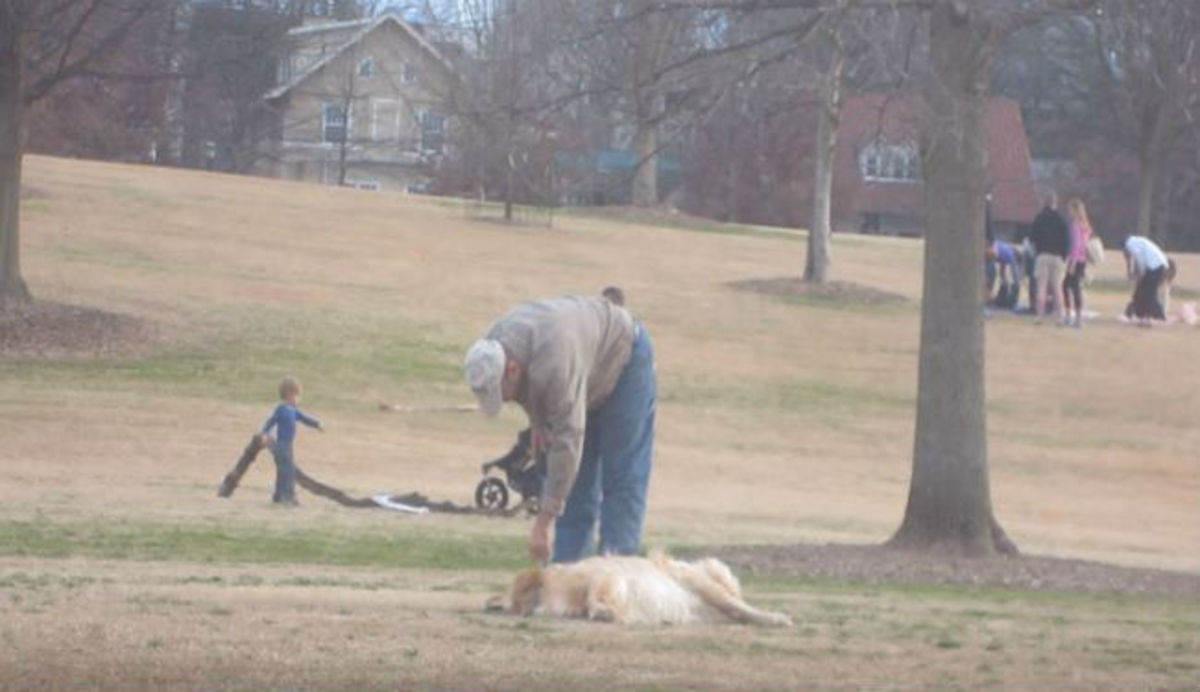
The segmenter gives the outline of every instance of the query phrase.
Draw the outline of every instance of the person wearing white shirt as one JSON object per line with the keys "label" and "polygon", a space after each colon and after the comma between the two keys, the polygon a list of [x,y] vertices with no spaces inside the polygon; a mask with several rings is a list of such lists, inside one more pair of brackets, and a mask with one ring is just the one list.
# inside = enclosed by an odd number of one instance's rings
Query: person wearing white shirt
{"label": "person wearing white shirt", "polygon": [[1133,295],[1125,311],[1126,317],[1133,319],[1144,325],[1153,319],[1162,321],[1166,319],[1164,308],[1159,299],[1159,288],[1163,281],[1173,278],[1174,266],[1154,242],[1142,236],[1128,236],[1123,247],[1128,278],[1136,281]]}

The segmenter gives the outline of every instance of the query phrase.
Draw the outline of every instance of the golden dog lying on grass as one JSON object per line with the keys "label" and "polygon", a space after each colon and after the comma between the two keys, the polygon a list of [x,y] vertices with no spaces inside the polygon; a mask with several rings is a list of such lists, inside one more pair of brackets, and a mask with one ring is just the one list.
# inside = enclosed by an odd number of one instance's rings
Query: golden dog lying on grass
{"label": "golden dog lying on grass", "polygon": [[648,558],[607,556],[590,558],[579,562],[525,570],[517,574],[507,592],[489,599],[486,608],[520,615],[586,619],[622,623],[682,624],[730,620],[766,626],[792,626],[789,616],[756,608],[743,601],[739,582],[726,564],[712,557],[692,562],[676,560],[657,552]]}

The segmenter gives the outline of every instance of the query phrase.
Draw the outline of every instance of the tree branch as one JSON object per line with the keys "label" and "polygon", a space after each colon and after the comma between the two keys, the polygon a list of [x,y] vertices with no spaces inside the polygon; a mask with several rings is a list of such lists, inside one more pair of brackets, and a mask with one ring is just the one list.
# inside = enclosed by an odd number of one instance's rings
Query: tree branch
{"label": "tree branch", "polygon": [[1096,6],[1097,0],[1039,0],[1007,14],[1005,19],[997,23],[996,28],[998,34],[1003,38],[1019,30],[1036,24],[1056,14],[1084,12]]}
{"label": "tree branch", "polygon": [[84,10],[74,23],[67,35],[62,47],[60,57],[54,72],[62,72],[78,38],[84,27],[95,14],[101,4],[102,0],[92,0],[91,5]]}
{"label": "tree branch", "polygon": [[22,99],[28,105],[42,98],[57,84],[65,80],[79,76],[89,65],[121,44],[136,24],[151,13],[155,7],[162,4],[162,0],[142,0],[125,11],[129,15],[120,23],[101,38],[84,54],[72,61],[61,61],[58,68],[34,80],[25,91]]}

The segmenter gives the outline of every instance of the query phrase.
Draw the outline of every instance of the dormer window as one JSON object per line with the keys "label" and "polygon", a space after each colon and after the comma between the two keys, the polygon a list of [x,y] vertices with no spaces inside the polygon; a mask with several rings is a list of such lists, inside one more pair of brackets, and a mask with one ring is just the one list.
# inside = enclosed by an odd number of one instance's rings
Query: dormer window
{"label": "dormer window", "polygon": [[919,157],[917,147],[911,143],[896,145],[873,143],[863,148],[859,156],[860,173],[865,181],[913,182],[920,180]]}

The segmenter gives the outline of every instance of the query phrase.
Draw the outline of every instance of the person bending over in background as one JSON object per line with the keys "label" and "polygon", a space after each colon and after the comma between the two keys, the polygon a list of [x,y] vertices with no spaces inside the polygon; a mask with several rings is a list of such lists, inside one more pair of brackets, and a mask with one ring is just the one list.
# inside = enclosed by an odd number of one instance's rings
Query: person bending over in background
{"label": "person bending over in background", "polygon": [[1001,281],[998,291],[991,300],[991,304],[998,308],[1016,310],[1019,298],[1023,261],[1020,250],[1007,242],[997,240],[992,243],[988,250],[988,256],[989,264],[994,267],[993,276]]}
{"label": "person bending over in background", "polygon": [[1141,236],[1131,235],[1124,241],[1123,250],[1128,277],[1136,282],[1133,294],[1124,315],[1142,326],[1149,326],[1152,319],[1162,321],[1166,319],[1164,307],[1159,298],[1159,291],[1161,283],[1174,279],[1174,268],[1160,248],[1153,241]]}

